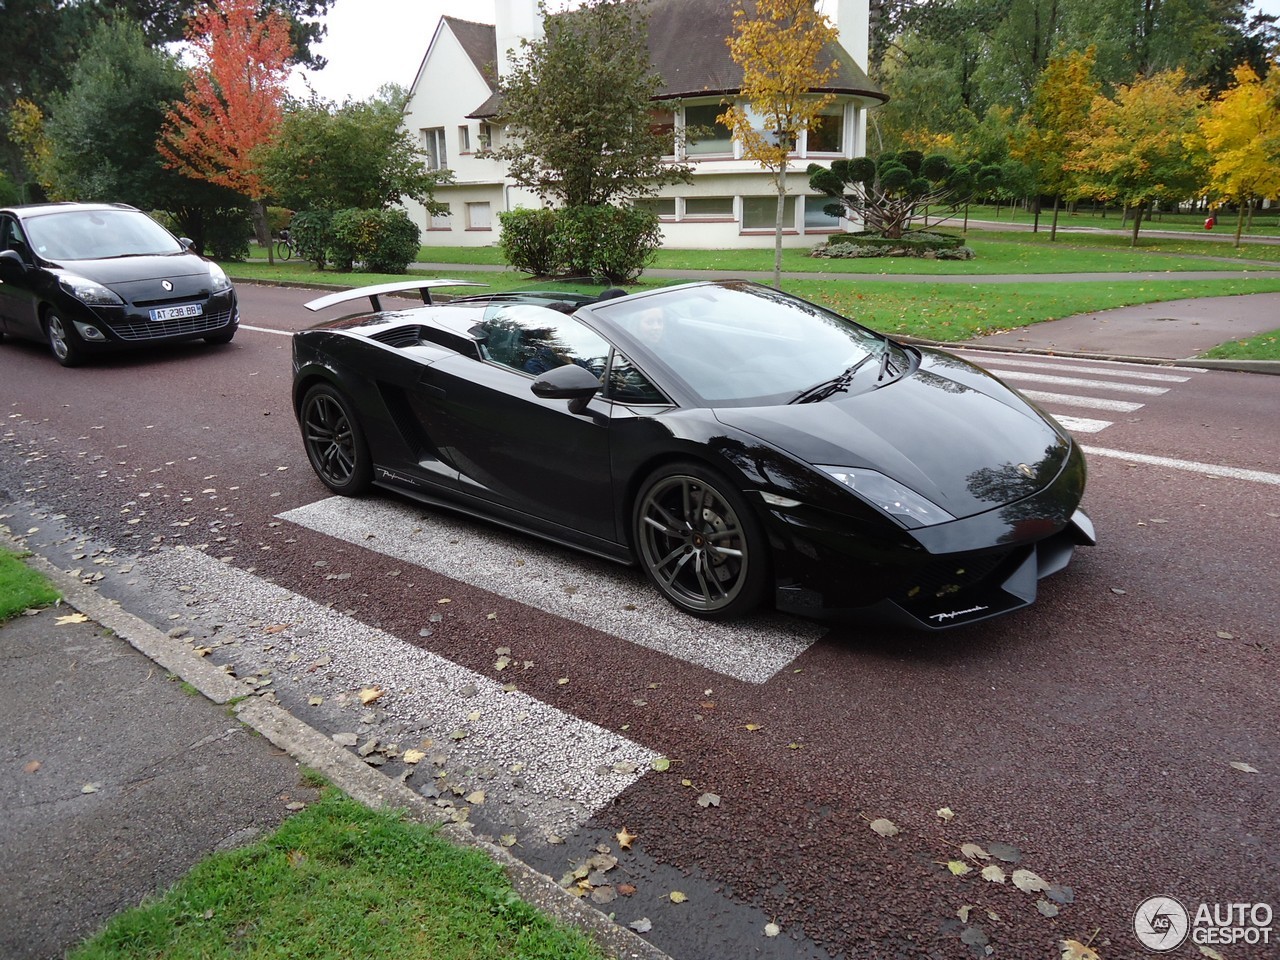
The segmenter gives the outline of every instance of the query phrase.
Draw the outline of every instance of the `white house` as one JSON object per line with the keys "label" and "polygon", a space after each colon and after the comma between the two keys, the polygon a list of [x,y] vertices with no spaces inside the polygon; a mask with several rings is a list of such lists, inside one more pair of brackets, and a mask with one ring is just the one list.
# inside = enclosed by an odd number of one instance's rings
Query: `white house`
{"label": "white house", "polygon": [[[654,100],[656,120],[671,130],[672,153],[692,164],[693,183],[668,186],[647,203],[659,214],[667,247],[713,249],[772,245],[777,197],[770,176],[755,162],[742,158],[740,147],[714,119],[740,90],[742,71],[731,59],[726,41],[731,34],[734,0],[649,0],[649,55],[665,83]],[[544,205],[537,196],[513,183],[501,161],[477,157],[477,151],[503,138],[496,79],[521,39],[542,35],[536,0],[496,0],[496,24],[480,24],[449,17],[441,18],[411,88],[404,125],[419,137],[433,167],[452,169],[456,181],[437,190],[436,199],[449,206],[449,214],[429,217],[422,205],[406,200],[405,207],[422,229],[425,245],[487,245],[497,241],[499,211]],[[822,210],[828,201],[809,190],[804,170],[811,163],[865,154],[867,111],[887,99],[867,77],[869,0],[826,0],[824,6],[839,30],[840,42],[826,52],[838,63],[838,74],[827,89],[837,96],[820,128],[801,136],[789,171],[784,244],[807,247],[843,225]],[[680,133],[686,124],[717,128],[712,136],[686,145]]]}

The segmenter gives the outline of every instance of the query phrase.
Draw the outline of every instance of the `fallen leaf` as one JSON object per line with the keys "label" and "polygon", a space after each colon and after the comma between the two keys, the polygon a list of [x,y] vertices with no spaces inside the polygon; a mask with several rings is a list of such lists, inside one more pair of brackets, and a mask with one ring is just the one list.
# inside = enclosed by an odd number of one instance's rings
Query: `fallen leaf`
{"label": "fallen leaf", "polygon": [[744,726],[747,731],[754,731],[758,730],[762,728],[760,724],[749,723]]}
{"label": "fallen leaf", "polygon": [[562,677],[557,680],[557,685],[567,685],[571,680],[567,677]]}
{"label": "fallen leaf", "polygon": [[636,920],[629,924],[630,928],[639,933],[648,933],[652,928],[652,924],[648,917],[644,917]]}
{"label": "fallen leaf", "polygon": [[955,860],[947,861],[947,867],[953,875],[960,876],[970,873],[972,869],[968,864],[963,861]]}
{"label": "fallen leaf", "polygon": [[936,811],[936,815],[945,822],[950,822],[955,816],[954,812],[948,807],[943,807]]}
{"label": "fallen leaf", "polygon": [[879,818],[870,822],[870,828],[882,837],[891,837],[897,835],[900,831],[896,824],[889,820],[884,818]]}
{"label": "fallen leaf", "polygon": [[770,938],[777,937],[780,933],[780,927],[775,923],[771,922],[766,924],[763,931],[765,937]]}
{"label": "fallen leaf", "polygon": [[1003,869],[996,865],[989,865],[981,870],[981,875],[985,880],[1002,884],[1006,882],[1006,875]]}
{"label": "fallen leaf", "polygon": [[711,793],[704,793],[699,797],[697,802],[699,806],[703,808],[712,807],[720,807],[721,799],[718,795]]}
{"label": "fallen leaf", "polygon": [[367,705],[376,701],[385,695],[385,690],[376,686],[364,688],[360,691],[359,698],[362,705]]}
{"label": "fallen leaf", "polygon": [[511,658],[505,655],[498,657],[494,665],[494,669],[497,671],[505,670],[511,663]]}
{"label": "fallen leaf", "polygon": [[628,897],[634,894],[637,889],[634,884],[628,883],[622,883],[617,885],[616,889],[619,895]]}
{"label": "fallen leaf", "polygon": [[960,848],[963,856],[970,859],[985,860],[990,859],[990,856],[980,845],[973,843],[965,843]]}
{"label": "fallen leaf", "polygon": [[637,835],[630,832],[628,828],[624,827],[621,831],[615,834],[615,838],[619,844],[619,848],[623,850],[630,850],[635,839],[637,839]]}
{"label": "fallen leaf", "polygon": [[1220,630],[1216,632],[1216,636],[1220,639],[1226,640],[1230,640],[1235,639],[1234,635],[1226,631]]}
{"label": "fallen leaf", "polygon": [[264,633],[273,634],[279,633],[289,628],[290,624],[274,624],[265,627],[263,631]]}
{"label": "fallen leaf", "polygon": [[1224,956],[1213,948],[1202,945],[1199,945],[1199,951],[1203,956],[1211,958],[1211,960],[1225,960]]}
{"label": "fallen leaf", "polygon": [[423,750],[412,748],[405,751],[401,758],[404,763],[412,765],[418,763],[426,757],[426,752]]}
{"label": "fallen leaf", "polygon": [[517,842],[517,837],[513,834],[505,834],[500,837],[500,845],[507,848],[514,846]]}
{"label": "fallen leaf", "polygon": [[33,773],[39,770],[42,765],[41,761],[37,760],[31,760],[22,767],[24,773]]}
{"label": "fallen leaf", "polygon": [[791,742],[793,743],[789,743],[787,748],[793,750],[798,750],[803,748],[803,745],[795,742]]}
{"label": "fallen leaf", "polygon": [[94,782],[85,784],[81,789],[81,794],[90,794],[98,792],[101,788],[101,783]]}
{"label": "fallen leaf", "polygon": [[1049,884],[1031,870],[1019,869],[1013,872],[1012,881],[1015,887],[1026,893],[1036,893],[1048,889]]}
{"label": "fallen leaf", "polygon": [[1100,956],[1092,949],[1079,941],[1069,939],[1058,942],[1061,952],[1060,960],[1101,960]]}
{"label": "fallen leaf", "polygon": [[611,885],[603,885],[592,889],[591,898],[594,903],[601,904],[609,903],[613,901],[618,897],[615,888]]}
{"label": "fallen leaf", "polygon": [[1036,906],[1039,912],[1044,916],[1049,918],[1056,917],[1060,911],[1058,906],[1042,899],[1037,902]]}
{"label": "fallen leaf", "polygon": [[671,762],[670,759],[663,757],[655,758],[651,763],[651,768],[657,772],[666,772],[670,767]]}
{"label": "fallen leaf", "polygon": [[961,922],[967,924],[969,921],[970,912],[974,909],[971,905],[962,905],[957,911],[957,915]]}
{"label": "fallen leaf", "polygon": [[1229,763],[1232,768],[1245,773],[1259,773],[1258,769],[1247,763],[1237,761],[1233,761]]}
{"label": "fallen leaf", "polygon": [[483,790],[475,790],[464,799],[468,804],[481,805],[485,802],[485,794]]}
{"label": "fallen leaf", "polygon": [[76,613],[57,617],[55,620],[56,625],[62,625],[75,624],[87,622],[89,618],[82,613]]}
{"label": "fallen leaf", "polygon": [[285,809],[296,812],[305,809],[306,805],[304,802],[298,801],[291,801],[285,805]]}
{"label": "fallen leaf", "polygon": [[437,604],[441,605],[448,604],[452,602],[450,598],[441,598],[437,600]]}
{"label": "fallen leaf", "polygon": [[323,697],[319,696],[311,696],[308,700],[308,705],[313,707],[322,705],[324,701]]}
{"label": "fallen leaf", "polygon": [[688,898],[683,892],[677,891],[672,891],[669,895],[670,901],[678,904],[686,902]]}

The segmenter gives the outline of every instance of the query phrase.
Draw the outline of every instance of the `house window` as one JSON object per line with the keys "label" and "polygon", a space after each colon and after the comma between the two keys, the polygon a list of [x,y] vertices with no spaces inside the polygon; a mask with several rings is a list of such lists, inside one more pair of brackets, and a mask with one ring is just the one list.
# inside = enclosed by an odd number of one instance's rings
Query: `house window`
{"label": "house window", "polygon": [[804,198],[804,226],[806,231],[836,229],[840,229],[840,217],[834,217],[824,212],[826,206],[836,202],[832,199],[825,196],[811,197]]}
{"label": "house window", "polygon": [[632,205],[639,209],[649,211],[661,218],[674,219],[676,215],[676,199],[672,197],[652,197],[635,200]]}
{"label": "house window", "polygon": [[461,124],[458,128],[458,139],[459,151],[462,155],[471,152],[470,144],[469,127]]}
{"label": "house window", "polygon": [[844,153],[844,122],[845,108],[843,103],[832,103],[822,110],[813,128],[807,132],[807,150],[808,154],[821,153]]}
{"label": "house window", "polygon": [[664,155],[675,156],[675,111],[664,109],[652,109],[649,114],[649,130],[655,136],[661,138],[664,144]]}
{"label": "house window", "polygon": [[443,128],[425,128],[420,131],[426,156],[425,165],[428,170],[444,170],[447,166],[447,157],[445,139],[445,133]]}
{"label": "house window", "polygon": [[488,230],[492,229],[490,202],[468,202],[466,206],[467,230]]}
{"label": "house window", "polygon": [[686,138],[685,151],[687,155],[731,155],[733,151],[732,133],[728,127],[715,120],[725,110],[718,103],[684,107]]}
{"label": "house window", "polygon": [[479,123],[479,146],[480,150],[490,150],[495,149],[498,145],[498,128],[488,123]]}
{"label": "house window", "polygon": [[[777,210],[777,196],[744,197],[742,201],[742,226],[743,230],[774,229]],[[795,225],[795,197],[785,197],[782,224],[783,230],[793,230]]]}
{"label": "house window", "polygon": [[[766,118],[748,104],[744,109],[752,130],[761,135],[767,144],[772,147],[777,145],[780,139],[778,132],[766,130]],[[795,151],[795,142],[793,133],[789,147],[790,152]]]}
{"label": "house window", "polygon": [[430,214],[428,224],[428,230],[452,230],[451,211],[447,206],[444,212]]}
{"label": "house window", "polygon": [[734,214],[734,202],[732,197],[690,197],[684,199],[684,219],[732,219]]}

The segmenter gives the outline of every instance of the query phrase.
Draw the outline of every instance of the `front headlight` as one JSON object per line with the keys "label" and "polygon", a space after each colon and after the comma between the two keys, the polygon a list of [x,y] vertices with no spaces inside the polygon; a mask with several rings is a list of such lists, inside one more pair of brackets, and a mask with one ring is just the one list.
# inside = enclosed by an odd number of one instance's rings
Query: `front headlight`
{"label": "front headlight", "polygon": [[209,263],[209,270],[212,283],[212,292],[215,294],[225,292],[232,289],[232,284],[225,272],[220,266],[214,263]]}
{"label": "front headlight", "polygon": [[119,296],[106,287],[96,282],[77,276],[69,274],[63,274],[59,279],[59,284],[62,289],[85,304],[91,306],[113,306],[120,305],[124,302]]}
{"label": "front headlight", "polygon": [[878,472],[862,468],[854,468],[826,465],[815,465],[836,480],[854,490],[860,497],[901,522],[908,527],[930,526],[954,520],[953,516],[943,509],[905,486]]}

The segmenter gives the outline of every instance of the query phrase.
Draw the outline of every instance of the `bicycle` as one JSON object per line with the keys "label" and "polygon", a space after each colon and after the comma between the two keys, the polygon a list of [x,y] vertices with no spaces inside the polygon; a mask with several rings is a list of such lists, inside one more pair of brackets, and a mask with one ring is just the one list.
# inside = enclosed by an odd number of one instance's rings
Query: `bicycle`
{"label": "bicycle", "polygon": [[276,259],[283,261],[287,261],[293,256],[296,251],[294,243],[289,235],[288,231],[284,231],[275,243],[274,252]]}

